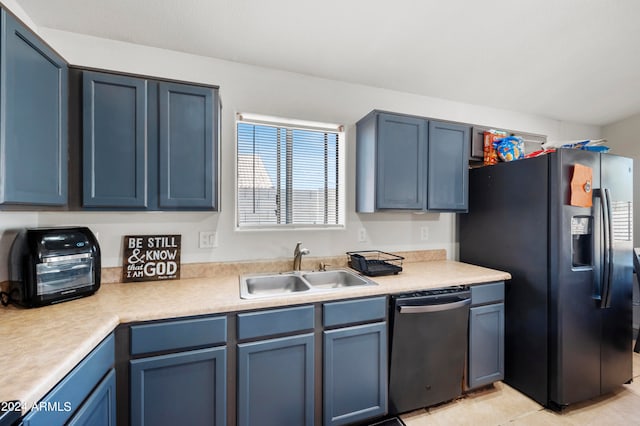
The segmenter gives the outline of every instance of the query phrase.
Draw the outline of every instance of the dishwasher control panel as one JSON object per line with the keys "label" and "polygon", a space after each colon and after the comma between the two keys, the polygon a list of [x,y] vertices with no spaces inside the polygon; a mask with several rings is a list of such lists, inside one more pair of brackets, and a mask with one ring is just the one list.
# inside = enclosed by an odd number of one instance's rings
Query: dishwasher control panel
{"label": "dishwasher control panel", "polygon": [[450,296],[453,294],[458,295],[462,297],[470,297],[470,289],[466,286],[455,286],[443,288],[418,291],[393,295],[391,297],[397,300],[403,299],[422,298],[436,298],[439,296]]}

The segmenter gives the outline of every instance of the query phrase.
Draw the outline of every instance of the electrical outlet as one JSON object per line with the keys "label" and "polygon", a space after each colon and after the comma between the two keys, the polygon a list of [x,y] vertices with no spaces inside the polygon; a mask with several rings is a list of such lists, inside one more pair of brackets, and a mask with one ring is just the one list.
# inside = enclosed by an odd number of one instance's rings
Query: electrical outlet
{"label": "electrical outlet", "polygon": [[422,241],[425,241],[429,239],[429,228],[426,226],[424,226],[420,228],[420,237]]}
{"label": "electrical outlet", "polygon": [[365,228],[360,228],[358,234],[358,241],[361,242],[366,242],[367,240],[367,232]]}
{"label": "electrical outlet", "polygon": [[217,233],[213,231],[200,231],[199,234],[199,248],[204,249],[209,248],[213,248],[217,247]]}

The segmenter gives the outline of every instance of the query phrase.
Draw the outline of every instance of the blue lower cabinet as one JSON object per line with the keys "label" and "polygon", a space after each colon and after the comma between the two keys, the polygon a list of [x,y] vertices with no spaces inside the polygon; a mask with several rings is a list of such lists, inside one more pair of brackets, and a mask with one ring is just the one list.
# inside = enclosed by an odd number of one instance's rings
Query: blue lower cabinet
{"label": "blue lower cabinet", "polygon": [[266,426],[303,425],[312,426],[314,422],[314,335],[311,333],[302,335],[238,344],[238,426]]}
{"label": "blue lower cabinet", "polygon": [[131,387],[131,424],[135,426],[140,425],[152,426],[195,425],[212,425],[221,426],[226,425],[226,347],[216,347],[145,358],[130,361]]}
{"label": "blue lower cabinet", "polygon": [[504,303],[497,303],[483,306],[474,307],[470,308],[469,327],[468,373],[468,381],[467,385],[470,389],[489,384],[504,379]]}
{"label": "blue lower cabinet", "polygon": [[[110,381],[109,376],[113,376],[113,367],[115,359],[115,337],[111,335],[106,338],[59,383],[38,404],[37,408],[32,409],[23,419],[23,426],[43,426],[62,425],[79,417],[78,424],[105,425],[114,424],[115,408],[114,389],[108,390]],[[88,415],[93,421],[84,424],[81,419],[87,419]],[[108,412],[104,410],[108,407]],[[107,417],[102,417],[103,413]]]}
{"label": "blue lower cabinet", "polygon": [[388,375],[387,350],[387,324],[383,322],[336,329],[324,332],[324,352],[323,371],[324,405],[323,409],[324,425],[343,425],[387,414],[387,379]]}
{"label": "blue lower cabinet", "polygon": [[116,388],[115,371],[113,368],[109,373],[92,393],[77,413],[71,419],[68,424],[70,426],[116,426]]}

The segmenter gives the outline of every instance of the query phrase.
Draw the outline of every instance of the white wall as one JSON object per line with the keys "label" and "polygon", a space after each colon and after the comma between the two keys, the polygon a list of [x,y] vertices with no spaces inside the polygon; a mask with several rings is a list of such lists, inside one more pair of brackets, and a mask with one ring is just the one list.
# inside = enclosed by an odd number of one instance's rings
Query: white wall
{"label": "white wall", "polygon": [[[484,125],[509,128],[548,135],[550,139],[598,138],[601,134],[598,127],[567,123],[531,115],[329,80],[137,45],[40,28],[40,33],[70,64],[218,85],[223,103],[221,152],[222,210],[218,213],[39,213],[36,218],[39,226],[76,224],[89,226],[99,234],[105,266],[120,265],[122,235],[137,233],[179,233],[183,239],[182,258],[184,263],[286,257],[291,255],[296,241],[301,240],[314,256],[339,255],[347,251],[373,248],[391,251],[438,248],[446,248],[449,258],[456,258],[455,214],[413,214],[409,213],[355,214],[354,194],[355,122],[374,108]],[[234,187],[235,183],[235,112],[248,112],[314,121],[340,123],[346,126],[347,202],[346,229],[314,232],[309,230],[268,232],[235,231]],[[215,230],[218,234],[218,249],[200,249],[196,246],[200,230]],[[363,226],[369,235],[366,243],[358,243],[358,231]],[[429,227],[429,240],[420,241],[420,229],[423,225]],[[0,264],[0,281],[5,274],[4,266]],[[11,213],[0,213],[0,231],[2,227],[2,218]],[[24,225],[33,224],[26,219]]]}
{"label": "white wall", "polygon": [[2,0],[1,4],[2,3],[5,7],[5,9],[9,10],[30,29],[38,34],[38,28],[35,24],[22,8],[17,2],[16,0]]}
{"label": "white wall", "polygon": [[603,127],[602,132],[603,138],[607,139],[607,143],[612,149],[613,153],[633,158],[634,160],[634,207],[633,211],[634,219],[634,247],[640,247],[640,153],[640,114],[639,114]]}

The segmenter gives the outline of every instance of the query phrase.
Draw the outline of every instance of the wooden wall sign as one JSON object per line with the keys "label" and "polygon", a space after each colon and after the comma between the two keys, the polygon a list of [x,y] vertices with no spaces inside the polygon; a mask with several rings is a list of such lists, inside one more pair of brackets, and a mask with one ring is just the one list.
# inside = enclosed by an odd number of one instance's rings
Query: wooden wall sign
{"label": "wooden wall sign", "polygon": [[180,263],[181,235],[157,235],[152,236],[146,235],[144,236],[124,236],[123,276],[122,282],[131,282],[180,279]]}

